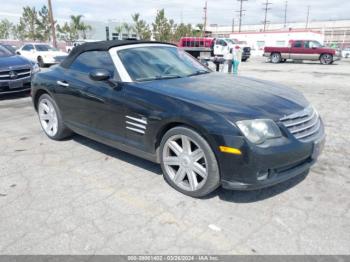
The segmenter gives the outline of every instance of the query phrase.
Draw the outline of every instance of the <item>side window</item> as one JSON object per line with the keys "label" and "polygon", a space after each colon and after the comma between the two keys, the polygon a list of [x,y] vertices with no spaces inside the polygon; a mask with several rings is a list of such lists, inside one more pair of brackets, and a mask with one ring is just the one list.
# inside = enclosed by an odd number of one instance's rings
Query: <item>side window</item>
{"label": "side window", "polygon": [[118,80],[120,79],[118,74],[116,71],[112,58],[111,58],[109,53],[105,51],[89,51],[83,53],[78,56],[70,66],[70,69],[78,71],[82,73],[84,73],[89,74],[92,70],[97,69],[103,69],[108,70],[113,78]]}
{"label": "side window", "polygon": [[312,43],[309,41],[305,41],[304,44],[304,48],[312,48],[312,45],[311,47]]}
{"label": "side window", "polygon": [[29,51],[34,49],[33,45],[27,44],[29,45],[23,45],[25,46],[21,49],[24,51]]}
{"label": "side window", "polygon": [[302,46],[302,41],[297,41],[295,42],[294,43],[294,47],[297,48],[301,48]]}

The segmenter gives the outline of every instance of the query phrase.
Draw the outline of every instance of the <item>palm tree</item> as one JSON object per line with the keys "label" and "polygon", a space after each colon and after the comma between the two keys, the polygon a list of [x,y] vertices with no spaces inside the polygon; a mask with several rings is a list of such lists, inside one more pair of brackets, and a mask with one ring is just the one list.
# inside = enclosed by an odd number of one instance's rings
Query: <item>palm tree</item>
{"label": "palm tree", "polygon": [[86,35],[87,31],[91,30],[92,28],[91,26],[86,24],[82,21],[83,15],[75,15],[77,16],[72,15],[70,16],[71,20],[71,26],[72,30],[75,35],[75,36],[79,38],[81,32],[83,40],[84,39],[86,39]]}
{"label": "palm tree", "polygon": [[118,39],[120,39],[120,37],[119,37],[123,31],[123,26],[121,25],[117,26],[114,28],[114,29],[117,34],[118,32]]}
{"label": "palm tree", "polygon": [[130,32],[130,31],[134,30],[132,29],[134,28],[127,23],[125,22],[124,21],[123,25],[122,25],[128,36],[129,38]]}

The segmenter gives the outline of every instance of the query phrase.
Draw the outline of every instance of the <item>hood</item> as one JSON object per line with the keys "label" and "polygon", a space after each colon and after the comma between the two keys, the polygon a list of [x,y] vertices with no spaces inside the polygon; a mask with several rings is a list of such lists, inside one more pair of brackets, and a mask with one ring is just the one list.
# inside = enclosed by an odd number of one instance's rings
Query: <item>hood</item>
{"label": "hood", "polygon": [[32,64],[29,60],[21,56],[15,55],[11,56],[5,57],[0,57],[0,69],[2,69],[12,67],[23,66],[27,65],[31,66]]}
{"label": "hood", "polygon": [[300,111],[309,104],[301,93],[295,90],[275,83],[244,77],[232,77],[234,76],[218,73],[211,73],[202,75],[184,78],[137,83],[141,87],[183,100],[215,111],[226,115],[226,117],[235,121],[242,119],[265,118],[277,120],[287,115]]}

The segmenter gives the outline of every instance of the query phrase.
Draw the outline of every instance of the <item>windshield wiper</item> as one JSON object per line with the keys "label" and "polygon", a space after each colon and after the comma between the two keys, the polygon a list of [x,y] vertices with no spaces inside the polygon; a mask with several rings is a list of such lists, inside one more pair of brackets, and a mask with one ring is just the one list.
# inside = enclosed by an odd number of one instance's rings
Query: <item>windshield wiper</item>
{"label": "windshield wiper", "polygon": [[159,76],[144,78],[140,78],[136,80],[139,81],[147,81],[158,80],[173,79],[178,78],[182,78],[182,76],[178,75],[159,75]]}
{"label": "windshield wiper", "polygon": [[200,75],[209,73],[209,71],[205,70],[197,70],[197,71],[191,74],[187,75],[188,77]]}

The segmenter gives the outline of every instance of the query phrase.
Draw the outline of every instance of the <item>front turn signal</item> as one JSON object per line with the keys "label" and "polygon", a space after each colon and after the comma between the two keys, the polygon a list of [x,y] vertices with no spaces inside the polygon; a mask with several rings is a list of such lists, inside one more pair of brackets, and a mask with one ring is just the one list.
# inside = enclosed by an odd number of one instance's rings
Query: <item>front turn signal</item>
{"label": "front turn signal", "polygon": [[226,153],[238,155],[242,155],[242,152],[238,149],[224,146],[220,146],[219,148],[221,152]]}

